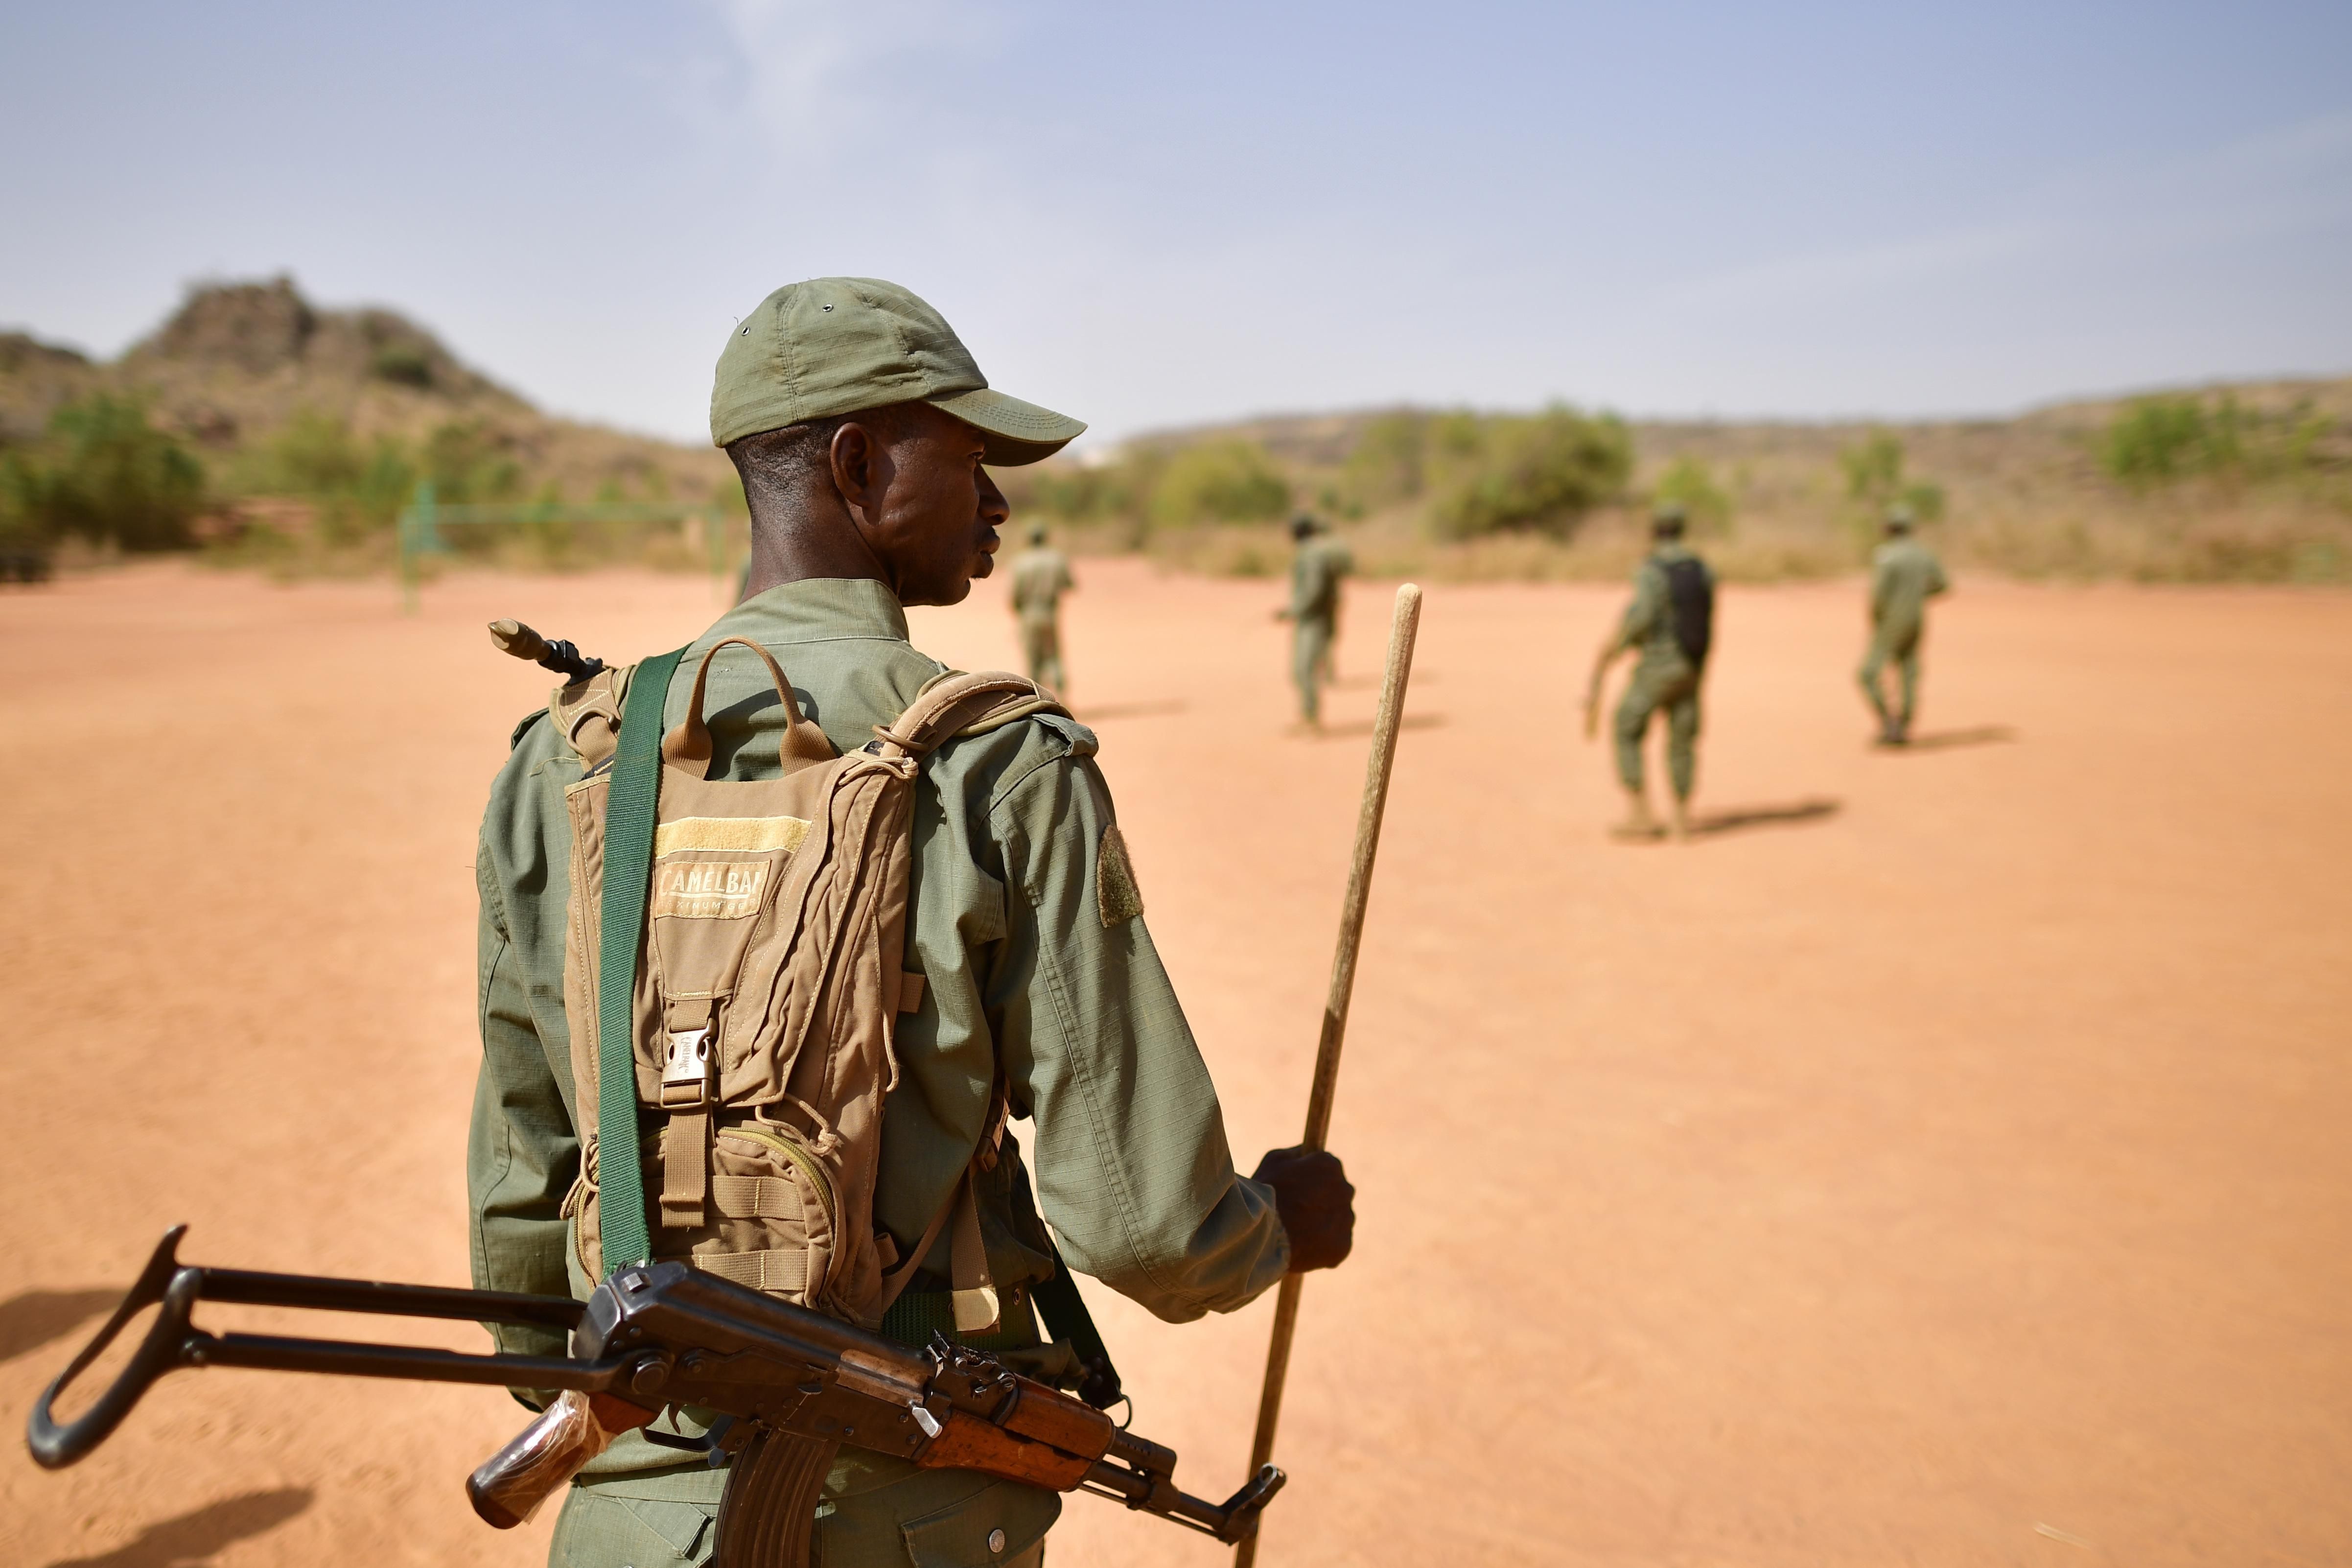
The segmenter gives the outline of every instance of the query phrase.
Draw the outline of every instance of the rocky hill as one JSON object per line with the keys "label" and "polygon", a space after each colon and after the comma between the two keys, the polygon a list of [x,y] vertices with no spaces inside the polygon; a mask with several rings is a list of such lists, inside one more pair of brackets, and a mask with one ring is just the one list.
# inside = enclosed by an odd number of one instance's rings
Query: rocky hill
{"label": "rocky hill", "polygon": [[462,362],[430,331],[389,309],[323,309],[304,297],[290,278],[193,287],[174,314],[116,362],[100,363],[16,331],[0,335],[0,446],[35,443],[59,405],[100,390],[147,399],[153,421],[184,439],[205,458],[217,486],[233,492],[278,489],[263,455],[297,419],[325,420],[363,446],[383,437],[421,444],[441,430],[465,429],[471,445],[509,461],[519,486],[535,494],[549,484],[575,500],[617,489],[631,496],[657,492],[688,501],[704,499],[730,477],[723,458],[713,452],[550,416]]}

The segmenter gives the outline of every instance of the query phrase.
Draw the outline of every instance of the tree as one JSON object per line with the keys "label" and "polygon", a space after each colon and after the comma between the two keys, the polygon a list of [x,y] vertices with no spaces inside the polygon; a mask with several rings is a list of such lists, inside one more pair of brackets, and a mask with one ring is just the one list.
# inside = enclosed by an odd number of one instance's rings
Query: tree
{"label": "tree", "polygon": [[18,533],[46,542],[70,533],[138,552],[183,548],[193,542],[193,523],[206,503],[203,467],[173,437],[151,426],[143,403],[100,393],[58,408],[47,431],[52,461],[14,459],[5,479]]}
{"label": "tree", "polygon": [[1732,510],[1731,498],[1716,481],[1706,463],[1688,457],[1677,458],[1663,471],[1653,487],[1654,502],[1679,504],[1684,508],[1695,532],[1705,533],[1721,531],[1728,522]]}
{"label": "tree", "polygon": [[1842,451],[1839,461],[1847,478],[1848,498],[1880,517],[1898,503],[1908,508],[1919,522],[1933,521],[1943,514],[1946,497],[1941,487],[1930,481],[1906,479],[1904,443],[1892,431],[1874,428],[1861,445]]}
{"label": "tree", "polygon": [[1293,488],[1257,443],[1227,439],[1187,447],[1172,457],[1153,489],[1150,507],[1151,521],[1159,526],[1181,526],[1200,521],[1230,522],[1265,521],[1278,519],[1290,508]]}
{"label": "tree", "polygon": [[1588,417],[1560,405],[1532,416],[1507,416],[1482,421],[1474,445],[1463,426],[1441,421],[1436,444],[1455,475],[1432,508],[1431,521],[1439,536],[1460,539],[1505,531],[1538,529],[1564,534],[1589,510],[1620,492],[1632,470],[1632,441],[1622,423],[1612,416]]}

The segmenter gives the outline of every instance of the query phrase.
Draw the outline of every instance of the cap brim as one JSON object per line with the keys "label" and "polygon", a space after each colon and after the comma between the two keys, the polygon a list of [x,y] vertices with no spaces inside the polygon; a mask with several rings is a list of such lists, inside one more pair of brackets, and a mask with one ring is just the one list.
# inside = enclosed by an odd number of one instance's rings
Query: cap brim
{"label": "cap brim", "polygon": [[1087,428],[1085,423],[986,387],[929,399],[930,403],[981,430],[987,439],[982,460],[993,468],[1032,464],[1054,455]]}

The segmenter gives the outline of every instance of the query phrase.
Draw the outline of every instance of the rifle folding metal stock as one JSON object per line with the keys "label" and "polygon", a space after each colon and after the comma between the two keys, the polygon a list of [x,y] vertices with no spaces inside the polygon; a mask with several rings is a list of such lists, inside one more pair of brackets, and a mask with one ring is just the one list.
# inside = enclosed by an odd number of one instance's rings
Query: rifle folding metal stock
{"label": "rifle folding metal stock", "polygon": [[[37,1400],[26,1429],[33,1458],[49,1469],[72,1464],[100,1446],[159,1376],[180,1366],[230,1366],[563,1391],[550,1410],[473,1474],[467,1487],[478,1514],[501,1529],[519,1523],[624,1430],[644,1427],[652,1441],[732,1461],[715,1553],[719,1564],[801,1564],[822,1482],[840,1445],[895,1455],[923,1468],[966,1468],[1057,1491],[1090,1490],[1231,1543],[1248,1536],[1286,1476],[1268,1464],[1222,1505],[1189,1496],[1173,1486],[1174,1452],[1120,1430],[1102,1412],[941,1337],[922,1352],[673,1261],[621,1268],[583,1302],[563,1298],[260,1273],[184,1265],[175,1258],[184,1226],[168,1233],[114,1316]],[[477,1354],[402,1346],[203,1331],[190,1321],[197,1302],[205,1300],[567,1329],[573,1355]],[[80,1415],[60,1424],[53,1409],[59,1396],[147,1307],[160,1313],[116,1380]],[[649,1426],[664,1411],[679,1408],[717,1415],[707,1437],[673,1436]]]}

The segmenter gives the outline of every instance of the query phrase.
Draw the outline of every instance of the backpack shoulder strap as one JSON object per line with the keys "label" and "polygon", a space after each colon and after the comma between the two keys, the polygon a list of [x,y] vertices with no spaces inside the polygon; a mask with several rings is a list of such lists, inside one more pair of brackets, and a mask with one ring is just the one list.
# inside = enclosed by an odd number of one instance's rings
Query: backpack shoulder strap
{"label": "backpack shoulder strap", "polygon": [[643,661],[631,682],[616,732],[612,793],[607,806],[597,994],[597,1079],[600,1194],[598,1211],[603,1265],[607,1273],[651,1257],[650,1232],[644,1188],[635,1075],[633,1011],[636,965],[646,918],[661,761],[659,749],[667,687],[685,648]]}
{"label": "backpack shoulder strap", "polygon": [[981,734],[1043,711],[1067,716],[1067,709],[1033,680],[1007,672],[948,672],[929,681],[893,724],[877,729],[877,743],[887,752],[921,758],[950,738]]}

